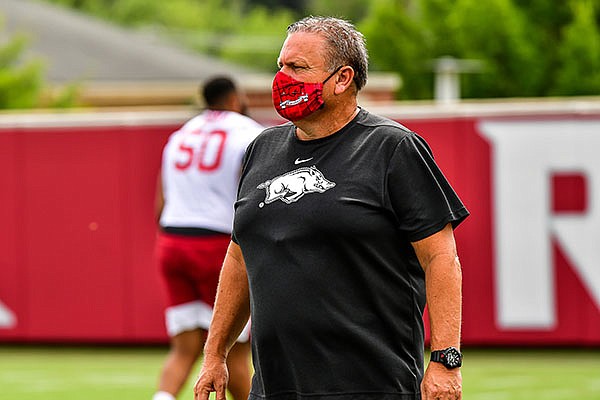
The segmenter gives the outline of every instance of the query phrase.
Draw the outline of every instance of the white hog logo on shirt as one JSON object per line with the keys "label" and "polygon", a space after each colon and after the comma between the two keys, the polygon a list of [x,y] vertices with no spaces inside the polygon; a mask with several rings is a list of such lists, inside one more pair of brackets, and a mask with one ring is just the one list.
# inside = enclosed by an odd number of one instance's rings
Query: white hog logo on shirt
{"label": "white hog logo on shirt", "polygon": [[322,193],[334,187],[336,184],[326,179],[322,173],[314,166],[310,167],[303,167],[289,172],[264,182],[257,186],[257,189],[266,189],[266,200],[258,205],[262,207],[279,199],[285,203],[289,204],[297,201],[307,193]]}

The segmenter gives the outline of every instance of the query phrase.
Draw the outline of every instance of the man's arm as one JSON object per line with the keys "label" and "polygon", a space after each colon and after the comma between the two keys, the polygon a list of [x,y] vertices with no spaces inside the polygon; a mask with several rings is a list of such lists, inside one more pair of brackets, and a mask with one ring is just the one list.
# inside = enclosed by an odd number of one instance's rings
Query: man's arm
{"label": "man's arm", "polygon": [[159,170],[157,177],[155,196],[154,208],[155,212],[155,220],[159,223],[160,219],[164,206],[164,196],[163,192],[162,181],[161,170]]}
{"label": "man's arm", "polygon": [[[412,243],[419,261],[425,272],[426,291],[431,333],[431,350],[440,350],[451,346],[460,349],[461,314],[462,298],[462,274],[455,243],[452,226],[448,224],[444,229],[422,240]],[[423,400],[436,399],[462,399],[462,378],[459,368],[448,369],[440,363],[432,362],[428,365],[421,387]]]}
{"label": "man's arm", "polygon": [[221,272],[213,314],[204,351],[204,361],[199,377],[194,386],[194,400],[208,400],[210,392],[216,392],[216,400],[226,400],[226,388],[228,380],[228,373],[226,365],[227,354],[235,342],[248,320],[250,314],[249,299],[249,291],[246,267],[240,247],[232,241],[227,251]]}

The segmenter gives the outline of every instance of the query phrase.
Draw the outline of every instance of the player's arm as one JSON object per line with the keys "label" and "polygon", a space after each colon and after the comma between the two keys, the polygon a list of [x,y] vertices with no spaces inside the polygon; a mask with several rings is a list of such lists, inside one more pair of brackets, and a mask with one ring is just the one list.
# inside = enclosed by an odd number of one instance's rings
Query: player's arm
{"label": "player's arm", "polygon": [[161,170],[159,170],[157,177],[154,206],[155,210],[155,220],[159,223],[160,219],[164,205],[164,196],[163,192],[162,181]]}
{"label": "player's arm", "polygon": [[194,400],[208,400],[209,392],[216,392],[216,400],[225,400],[225,395],[228,378],[228,373],[226,365],[226,358],[229,351],[242,331],[249,318],[250,313],[249,300],[249,291],[246,267],[240,247],[232,241],[228,249],[221,272],[219,282],[213,315],[204,351],[204,361],[199,377],[194,387]]}
{"label": "player's arm", "polygon": [[[422,240],[412,243],[419,261],[425,272],[425,278],[431,337],[431,350],[439,350],[451,347],[460,348],[461,313],[462,299],[462,274],[455,243],[452,226],[448,224],[444,229]],[[435,362],[429,362],[421,387],[423,400],[436,399],[462,399],[462,380],[460,368],[448,369],[442,364]]]}

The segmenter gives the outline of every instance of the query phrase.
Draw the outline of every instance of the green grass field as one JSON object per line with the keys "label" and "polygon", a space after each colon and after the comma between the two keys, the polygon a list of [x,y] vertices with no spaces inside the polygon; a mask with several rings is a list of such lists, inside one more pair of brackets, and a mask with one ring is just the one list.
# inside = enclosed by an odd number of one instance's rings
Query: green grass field
{"label": "green grass field", "polygon": [[[85,347],[0,345],[0,398],[8,400],[81,400],[150,400],[163,358],[166,353],[166,347]],[[464,399],[471,400],[579,400],[600,400],[600,349],[585,350],[553,349],[468,349],[464,350],[465,362],[463,370]],[[192,378],[179,399],[191,399]]]}

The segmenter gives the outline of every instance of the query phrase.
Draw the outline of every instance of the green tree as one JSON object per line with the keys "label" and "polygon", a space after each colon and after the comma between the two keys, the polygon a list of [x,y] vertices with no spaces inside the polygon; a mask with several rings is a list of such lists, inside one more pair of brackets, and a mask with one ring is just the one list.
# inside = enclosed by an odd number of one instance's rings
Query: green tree
{"label": "green tree", "polygon": [[443,56],[481,60],[483,67],[479,72],[462,76],[462,92],[466,98],[598,94],[599,49],[600,0],[574,0],[553,2],[546,0],[374,0],[367,2],[356,0],[303,0],[294,2],[279,0],[171,0],[165,2],[137,0],[45,0],[74,7],[123,24],[156,28],[173,39],[199,51],[259,69],[272,70],[288,24],[299,17],[310,14],[330,15],[351,19],[365,35],[369,51],[371,71],[391,71],[400,74],[403,82],[399,97],[407,99],[427,99],[433,96],[433,60]]}
{"label": "green tree", "polygon": [[305,6],[306,0],[247,0],[247,3],[252,6],[256,6],[273,10],[277,10],[279,11],[283,9],[292,10],[298,14],[302,13],[305,9],[306,5]]}
{"label": "green tree", "polygon": [[532,96],[539,95],[545,82],[543,80],[544,60],[535,35],[520,10],[509,0],[458,0],[449,17],[449,22],[453,30],[452,36],[456,42],[460,57],[483,60],[484,68],[480,73],[465,76],[464,92],[466,97],[489,97]]}
{"label": "green tree", "polygon": [[[380,0],[371,3],[367,19],[360,25],[367,37],[373,70],[399,71],[403,79],[402,98],[432,98],[432,60],[445,55],[461,58],[482,60],[484,68],[480,72],[462,76],[462,92],[467,97],[541,96],[556,93],[584,94],[596,91],[590,83],[575,85],[575,77],[586,70],[590,81],[594,81],[595,55],[600,53],[595,47],[594,31],[600,22],[597,6],[593,10],[575,12],[568,2],[548,2],[544,0],[458,0],[451,2],[444,0]],[[584,4],[598,5],[600,0],[573,0],[578,8],[591,7]],[[561,82],[560,90],[553,84],[555,80]],[[585,52],[586,56],[575,56],[579,52]]]}
{"label": "green tree", "polygon": [[543,78],[544,84],[538,94],[541,96],[548,95],[552,88],[559,61],[558,48],[561,42],[563,29],[572,19],[572,12],[568,1],[550,2],[546,0],[514,0],[516,5],[522,10],[526,18],[526,24],[533,24],[535,29],[529,31],[533,35],[539,49],[541,49],[539,63],[544,66],[543,73]]}
{"label": "green tree", "polygon": [[244,16],[244,22],[228,40],[222,43],[219,54],[226,59],[258,70],[277,71],[277,59],[286,34],[286,27],[294,21],[293,13],[289,10],[283,9],[274,11],[261,7],[256,7]]}
{"label": "green tree", "polygon": [[574,20],[564,28],[563,39],[558,49],[559,61],[555,84],[551,93],[558,95],[591,95],[600,93],[600,33],[596,21],[594,4],[590,1],[581,0],[572,2]]}
{"label": "green tree", "polygon": [[572,19],[572,12],[568,1],[529,0],[514,0],[515,5],[522,10],[527,19],[527,23],[533,23],[537,31],[541,33],[545,36],[548,44],[556,44],[560,39],[563,27]]}
{"label": "green tree", "polygon": [[0,46],[0,109],[32,108],[38,105],[40,94],[42,87],[42,66],[41,62],[37,61],[22,62],[21,58],[27,42],[25,36],[15,36],[7,42]]}
{"label": "green tree", "polygon": [[367,14],[369,6],[369,2],[365,2],[364,0],[308,0],[308,4],[306,8],[306,14],[319,15],[324,15],[333,16],[349,20],[354,23],[357,23],[363,20]]}
{"label": "green tree", "polygon": [[433,48],[433,53],[436,57],[447,55],[457,57],[458,53],[449,17],[453,9],[455,4],[446,0],[421,0],[419,3],[422,15],[420,22],[422,27],[427,33]]}
{"label": "green tree", "polygon": [[420,98],[431,98],[431,69],[432,47],[431,38],[421,24],[421,16],[416,9],[409,7],[416,2],[393,0],[379,0],[372,3],[367,18],[358,26],[365,36],[370,54],[371,70],[393,71],[399,73],[403,81],[399,96],[403,98],[419,99]]}

